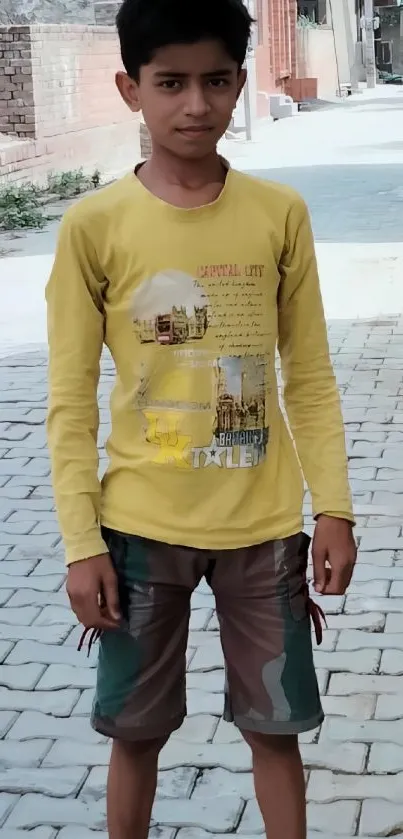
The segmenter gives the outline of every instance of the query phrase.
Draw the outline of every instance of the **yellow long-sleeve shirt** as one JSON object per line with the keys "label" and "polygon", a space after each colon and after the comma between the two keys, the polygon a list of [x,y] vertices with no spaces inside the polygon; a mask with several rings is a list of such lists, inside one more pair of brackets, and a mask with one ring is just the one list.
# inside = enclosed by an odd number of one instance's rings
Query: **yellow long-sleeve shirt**
{"label": "yellow long-sleeve shirt", "polygon": [[[315,514],[327,513],[353,521],[340,402],[331,365],[309,217],[302,199],[290,189],[230,170],[221,197],[209,206],[187,210],[170,206],[149,193],[133,174],[75,205],[62,222],[56,259],[47,290],[50,360],[50,400],[48,431],[57,508],[69,563],[106,551],[100,525],[152,539],[199,548],[232,549],[292,535],[302,527],[303,472],[311,492]],[[112,430],[108,444],[109,468],[101,484],[98,479],[97,429],[98,425],[97,390],[103,342],[109,347],[116,366],[116,384],[111,402]],[[275,370],[275,352],[277,343],[282,360],[286,408],[299,459],[279,407]]]}

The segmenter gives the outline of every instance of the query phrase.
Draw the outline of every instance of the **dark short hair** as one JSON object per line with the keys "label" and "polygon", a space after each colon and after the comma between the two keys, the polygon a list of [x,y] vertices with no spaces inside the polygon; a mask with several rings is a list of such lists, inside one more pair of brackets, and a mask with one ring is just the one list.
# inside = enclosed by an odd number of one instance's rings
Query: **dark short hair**
{"label": "dark short hair", "polygon": [[139,80],[141,67],[150,63],[158,49],[175,44],[191,44],[206,40],[220,40],[228,54],[241,68],[245,60],[253,21],[242,0],[124,0],[117,16],[117,25],[120,41],[123,64],[129,76],[135,80]]}

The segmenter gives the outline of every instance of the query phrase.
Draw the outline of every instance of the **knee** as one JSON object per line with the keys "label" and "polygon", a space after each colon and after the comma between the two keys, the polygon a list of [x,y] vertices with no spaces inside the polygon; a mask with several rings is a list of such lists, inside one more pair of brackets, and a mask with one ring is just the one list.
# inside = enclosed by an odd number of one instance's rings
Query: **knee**
{"label": "knee", "polygon": [[281,756],[288,757],[298,755],[299,751],[298,737],[295,735],[274,735],[248,731],[243,731],[242,734],[246,742],[251,748],[254,759],[267,758],[274,755],[278,760]]}
{"label": "knee", "polygon": [[161,751],[168,741],[169,737],[164,737],[150,740],[138,741],[133,742],[120,740],[114,740],[113,747],[114,752],[122,755],[128,760],[146,762],[155,762],[158,758]]}

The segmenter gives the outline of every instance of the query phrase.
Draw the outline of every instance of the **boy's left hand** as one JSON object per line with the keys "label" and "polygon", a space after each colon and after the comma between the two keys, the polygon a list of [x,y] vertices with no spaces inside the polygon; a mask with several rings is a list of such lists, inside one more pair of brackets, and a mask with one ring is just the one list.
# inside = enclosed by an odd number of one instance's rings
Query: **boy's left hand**
{"label": "boy's left hand", "polygon": [[349,521],[321,514],[317,522],[312,547],[312,554],[314,573],[314,585],[316,593],[330,595],[343,595],[350,584],[357,557],[357,548],[353,533],[353,526]]}

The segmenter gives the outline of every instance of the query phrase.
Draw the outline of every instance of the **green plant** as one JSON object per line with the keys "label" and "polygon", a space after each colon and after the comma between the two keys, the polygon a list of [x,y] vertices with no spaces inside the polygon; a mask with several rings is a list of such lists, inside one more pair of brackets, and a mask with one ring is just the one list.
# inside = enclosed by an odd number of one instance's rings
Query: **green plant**
{"label": "green plant", "polygon": [[86,191],[99,186],[101,179],[100,171],[96,170],[91,176],[85,174],[81,168],[76,170],[59,173],[53,173],[48,176],[48,184],[47,188],[50,193],[56,194],[65,199],[77,196]]}
{"label": "green plant", "polygon": [[25,185],[9,186],[0,188],[0,229],[5,230],[9,230],[25,228],[40,228],[44,227],[46,220],[39,200],[41,192],[39,188],[32,184],[23,184]]}
{"label": "green plant", "polygon": [[319,28],[319,24],[317,23],[307,15],[299,15],[297,21],[297,27],[301,29],[306,29]]}

